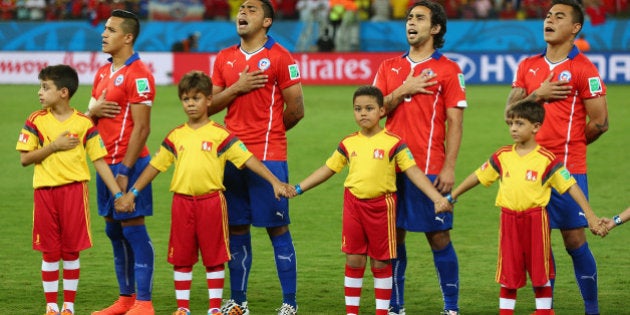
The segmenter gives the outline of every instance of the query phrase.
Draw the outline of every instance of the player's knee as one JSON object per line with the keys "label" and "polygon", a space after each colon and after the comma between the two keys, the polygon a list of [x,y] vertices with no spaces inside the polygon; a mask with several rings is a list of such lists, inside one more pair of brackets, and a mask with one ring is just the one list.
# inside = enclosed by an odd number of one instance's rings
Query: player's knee
{"label": "player's knee", "polygon": [[61,251],[50,251],[46,252],[43,252],[42,257],[43,261],[48,262],[58,262],[61,258]]}

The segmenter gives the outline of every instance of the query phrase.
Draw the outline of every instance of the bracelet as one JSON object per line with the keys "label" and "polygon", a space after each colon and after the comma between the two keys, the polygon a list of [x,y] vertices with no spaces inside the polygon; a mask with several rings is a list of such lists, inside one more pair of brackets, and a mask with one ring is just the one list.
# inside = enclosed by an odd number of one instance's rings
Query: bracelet
{"label": "bracelet", "polygon": [[118,192],[114,195],[114,199],[116,200],[122,197],[123,195],[124,194],[120,191]]}
{"label": "bracelet", "polygon": [[455,204],[457,201],[457,199],[454,199],[451,194],[452,193],[448,193],[445,197],[450,204]]}
{"label": "bracelet", "polygon": [[301,184],[296,184],[295,187],[296,193],[299,195],[303,194],[304,191],[302,189],[300,185]]}
{"label": "bracelet", "polygon": [[613,220],[616,226],[620,225],[624,223],[620,217],[621,216],[617,215],[613,217]]}
{"label": "bracelet", "polygon": [[138,197],[139,193],[139,191],[134,187],[133,186],[130,190],[131,193],[136,197]]}
{"label": "bracelet", "polygon": [[122,163],[120,163],[118,167],[118,175],[125,176],[127,176],[128,177],[130,173],[130,168],[125,165]]}

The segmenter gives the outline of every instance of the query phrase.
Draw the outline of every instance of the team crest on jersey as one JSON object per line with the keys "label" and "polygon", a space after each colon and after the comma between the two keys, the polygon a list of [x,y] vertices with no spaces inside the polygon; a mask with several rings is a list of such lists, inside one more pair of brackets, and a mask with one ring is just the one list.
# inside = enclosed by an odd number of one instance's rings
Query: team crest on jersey
{"label": "team crest on jersey", "polygon": [[293,64],[288,66],[289,73],[290,75],[290,79],[293,80],[300,78],[300,73],[297,64]]}
{"label": "team crest on jersey", "polygon": [[558,80],[563,81],[570,81],[572,76],[570,72],[571,71],[565,70],[560,73],[558,77]]}
{"label": "team crest on jersey", "polygon": [[536,171],[528,170],[527,170],[525,178],[525,180],[530,181],[537,181],[538,177],[538,173]]}
{"label": "team crest on jersey", "polygon": [[264,58],[258,61],[258,68],[263,71],[267,70],[270,67],[271,63],[269,59],[268,58]]}
{"label": "team crest on jersey", "polygon": [[123,82],[124,80],[124,76],[121,74],[117,76],[114,82],[115,87],[116,86],[120,86]]}
{"label": "team crest on jersey", "polygon": [[18,141],[22,143],[27,143],[29,139],[29,135],[24,133],[20,133]]}
{"label": "team crest on jersey", "polygon": [[382,160],[384,157],[385,151],[382,149],[374,149],[373,156],[374,159],[378,159]]}
{"label": "team crest on jersey", "polygon": [[601,82],[599,77],[592,77],[588,79],[589,85],[589,89],[592,94],[599,93],[603,90]]}
{"label": "team crest on jersey", "polygon": [[212,142],[208,141],[202,141],[202,151],[212,151],[212,146],[213,148]]}
{"label": "team crest on jersey", "polygon": [[150,89],[149,80],[146,78],[139,78],[135,80],[136,82],[137,93],[140,94],[148,93],[152,91]]}

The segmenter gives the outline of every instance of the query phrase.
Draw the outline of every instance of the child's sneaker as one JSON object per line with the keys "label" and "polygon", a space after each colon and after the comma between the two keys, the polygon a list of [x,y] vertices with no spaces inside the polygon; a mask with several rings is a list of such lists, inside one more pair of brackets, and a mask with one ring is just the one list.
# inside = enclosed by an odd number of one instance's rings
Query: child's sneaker
{"label": "child's sneaker", "polygon": [[59,311],[53,309],[52,307],[48,306],[47,305],[47,310],[45,314],[43,315],[60,315]]}
{"label": "child's sneaker", "polygon": [[181,307],[177,309],[172,315],[190,315],[190,311],[187,309],[185,308],[181,308]]}
{"label": "child's sneaker", "polygon": [[286,303],[282,303],[284,304],[278,309],[277,308],[278,314],[279,315],[296,315],[297,313],[297,306],[295,309],[293,306]]}
{"label": "child's sneaker", "polygon": [[222,306],[220,311],[222,315],[248,315],[250,314],[249,310],[247,306],[247,302],[244,302],[241,304],[236,303],[234,300],[231,299],[226,301],[226,303]]}
{"label": "child's sneaker", "polygon": [[213,309],[209,309],[207,314],[210,315],[222,315],[221,310],[217,308],[211,308]]}
{"label": "child's sneaker", "polygon": [[445,310],[439,314],[444,315],[459,315],[461,314],[457,311],[453,310]]}
{"label": "child's sneaker", "polygon": [[131,296],[119,296],[119,299],[110,306],[102,310],[93,312],[92,311],[92,315],[123,315],[127,313],[131,308],[134,304],[136,300],[136,295],[134,294]]}
{"label": "child's sneaker", "polygon": [[390,311],[389,309],[388,315],[406,315],[405,309],[404,308],[400,308],[398,312],[393,311],[390,307]]}
{"label": "child's sneaker", "polygon": [[136,300],[136,301],[133,306],[125,315],[154,315],[155,313],[152,303],[152,301],[148,301]]}

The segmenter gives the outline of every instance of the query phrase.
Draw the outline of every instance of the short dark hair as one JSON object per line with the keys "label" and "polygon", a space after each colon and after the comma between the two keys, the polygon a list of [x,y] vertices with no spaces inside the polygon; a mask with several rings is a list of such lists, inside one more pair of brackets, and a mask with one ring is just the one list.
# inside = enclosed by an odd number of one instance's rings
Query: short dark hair
{"label": "short dark hair", "polygon": [[112,11],[111,16],[114,17],[118,17],[123,19],[122,28],[125,33],[131,33],[133,36],[133,42],[134,44],[140,32],[140,25],[139,20],[136,14],[132,12],[124,10],[117,9]]}
{"label": "short dark hair", "polygon": [[275,11],[272,2],[269,0],[259,0],[262,4],[263,9],[264,13],[264,18],[270,18],[272,21],[271,25],[267,28],[267,32],[270,29],[272,24],[275,17]]}
{"label": "short dark hair", "polygon": [[566,5],[572,7],[572,13],[573,23],[578,23],[582,26],[579,31],[581,31],[584,25],[585,15],[583,7],[580,3],[574,0],[553,0],[551,4],[550,8],[554,6],[555,5]]}
{"label": "short dark hair", "polygon": [[447,16],[444,9],[442,5],[436,2],[431,1],[427,0],[422,0],[415,3],[409,8],[407,12],[407,16],[410,14],[411,10],[418,6],[423,6],[427,8],[431,11],[431,26],[440,25],[440,31],[433,36],[433,48],[438,49],[444,46],[445,41],[444,36],[447,30]]}
{"label": "short dark hair", "polygon": [[506,116],[508,118],[522,118],[527,120],[532,123],[538,123],[542,124],[544,120],[545,112],[544,106],[539,104],[534,101],[524,101],[517,104],[512,107],[507,111]]}
{"label": "short dark hair", "polygon": [[353,102],[355,101],[357,97],[362,96],[369,96],[374,97],[379,107],[383,107],[384,103],[384,97],[380,89],[374,86],[368,85],[364,85],[366,86],[361,86],[355,90],[353,97]]}
{"label": "short dark hair", "polygon": [[185,74],[181,79],[178,85],[178,95],[180,100],[184,94],[191,91],[195,91],[200,92],[206,96],[212,95],[212,91],[213,85],[210,77],[203,72],[198,70],[194,70]]}
{"label": "short dark hair", "polygon": [[57,65],[48,66],[44,68],[39,72],[38,79],[41,80],[49,80],[53,81],[55,85],[58,89],[67,88],[69,92],[69,99],[74,95],[78,88],[79,82],[78,75],[75,69],[67,65],[61,64]]}

